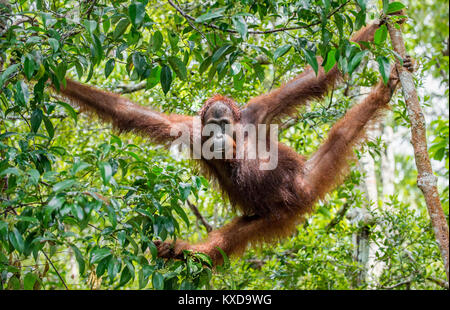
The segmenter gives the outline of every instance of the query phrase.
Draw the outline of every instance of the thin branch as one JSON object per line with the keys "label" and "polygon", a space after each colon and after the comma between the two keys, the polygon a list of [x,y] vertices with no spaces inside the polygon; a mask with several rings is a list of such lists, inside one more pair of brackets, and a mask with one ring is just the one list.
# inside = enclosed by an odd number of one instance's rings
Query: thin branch
{"label": "thin branch", "polygon": [[279,128],[282,132],[283,131],[293,126],[299,122],[299,120],[303,118],[301,115],[296,117],[288,119],[288,120],[281,124],[280,124]]}
{"label": "thin branch", "polygon": [[[309,28],[317,25],[321,24],[321,20],[313,23],[306,25],[290,27],[285,27],[262,31],[258,30],[254,31],[248,31],[249,34],[267,34],[279,32]],[[168,3],[178,11],[186,20],[190,20],[196,23],[196,18],[184,12],[181,8],[174,4],[172,0],[168,0]],[[232,33],[239,33],[235,30],[229,29],[224,29],[214,24],[204,22],[200,24],[210,28],[211,28],[225,32]],[[331,17],[339,11],[346,5],[351,1],[348,0],[342,4],[334,10],[328,14],[327,18]]]}
{"label": "thin branch", "polygon": [[56,268],[53,263],[47,255],[43,250],[40,251],[43,253],[47,260],[51,265],[57,274],[64,286],[65,286],[66,290],[70,290],[69,289],[66,284],[62,277]]}
{"label": "thin branch", "polygon": [[146,85],[146,81],[141,82],[141,83],[133,85],[126,85],[122,84],[117,86],[117,89],[121,89],[118,91],[117,92],[121,94],[126,94],[135,92],[140,90],[145,89]]}
{"label": "thin branch", "polygon": [[211,231],[212,231],[212,226],[209,224],[208,224],[199,211],[197,207],[188,200],[186,200],[188,205],[193,212],[194,214],[197,218],[205,227],[208,233]]}
{"label": "thin branch", "polygon": [[86,12],[85,14],[87,17],[87,19],[90,19],[90,15],[93,10],[95,5],[96,5],[97,1],[98,0],[92,0],[92,2],[90,6]]}
{"label": "thin branch", "polygon": [[186,20],[192,28],[202,35],[202,36],[205,40],[207,39],[204,33],[197,28],[193,23],[192,21],[192,17],[188,15],[188,14],[183,11],[170,0],[168,0],[169,4],[175,8]]}
{"label": "thin branch", "polygon": [[403,285],[410,284],[413,282],[412,278],[408,278],[410,279],[407,279],[403,281],[397,283],[393,285],[386,287],[381,286],[380,288],[382,289],[386,289],[387,290],[395,288]]}
{"label": "thin branch", "polygon": [[[59,114],[60,113],[56,113],[54,114],[49,116],[48,118],[55,119],[64,119],[68,117],[68,115],[63,113]],[[11,115],[6,117],[7,120],[23,120],[23,118],[15,115]],[[32,119],[31,118],[31,116],[25,116],[24,118],[28,120]]]}
{"label": "thin branch", "polygon": [[81,32],[81,30],[79,29],[72,29],[66,32],[61,35],[61,40],[64,40]]}
{"label": "thin branch", "polygon": [[426,277],[425,279],[430,281],[444,288],[449,289],[449,285],[448,282],[445,281],[437,278],[431,277]]}
{"label": "thin branch", "polygon": [[349,202],[347,202],[342,205],[342,206],[336,214],[336,215],[329,223],[326,227],[326,231],[328,232],[330,230],[340,222],[347,212],[351,205]]}

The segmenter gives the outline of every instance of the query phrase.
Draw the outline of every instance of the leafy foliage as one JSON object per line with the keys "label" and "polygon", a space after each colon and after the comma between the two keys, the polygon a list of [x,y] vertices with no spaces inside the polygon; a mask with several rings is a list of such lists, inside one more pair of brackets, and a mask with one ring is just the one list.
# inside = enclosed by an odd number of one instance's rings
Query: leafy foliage
{"label": "leafy foliage", "polygon": [[[201,254],[185,253],[185,260],[166,262],[156,257],[155,239],[175,239],[192,230],[186,237],[197,240],[205,233],[195,224],[196,218],[183,207],[187,200],[195,200],[210,221],[217,227],[229,219],[230,214],[214,206],[224,203],[204,179],[184,161],[138,137],[111,133],[110,128],[83,115],[50,91],[47,81],[59,88],[67,75],[101,88],[127,93],[137,102],[161,110],[192,114],[212,94],[218,92],[230,95],[240,102],[280,84],[309,64],[316,72],[321,65],[328,71],[336,64],[359,85],[372,86],[380,75],[368,68],[358,73],[358,65],[370,59],[378,61],[380,74],[385,81],[395,55],[387,45],[387,29],[383,26],[377,31],[374,42],[364,51],[347,40],[351,34],[362,27],[368,19],[381,17],[383,13],[371,10],[365,0],[283,1],[220,0],[211,2],[105,1],[42,0],[9,2],[0,1],[0,120],[0,287],[12,289],[70,288],[135,288],[174,289],[223,288],[343,288],[356,287],[351,277],[361,268],[352,257],[351,235],[356,229],[344,218],[331,233],[324,228],[345,200],[352,201],[356,208],[366,203],[357,189],[361,176],[355,171],[343,187],[332,194],[329,203],[318,205],[318,213],[307,221],[299,234],[272,250],[268,248],[252,251],[240,262],[231,261],[225,272],[213,274],[208,257]],[[419,216],[410,212],[404,204],[393,198],[393,207],[401,213],[381,215],[396,224],[395,236],[387,240],[380,257],[394,268],[383,276],[383,285],[387,286],[405,273],[429,266],[417,279],[421,289],[427,278],[442,276],[442,265],[429,263],[438,260],[437,249],[430,234],[421,234],[427,224],[422,208]],[[342,115],[352,102],[341,93],[330,96],[328,107],[318,104],[284,134],[283,140],[301,153],[311,154],[334,121]],[[445,162],[448,180],[448,124],[439,119],[431,130],[437,133],[430,150],[436,160]],[[421,246],[410,247],[415,263],[404,266],[403,253],[396,252],[400,244],[417,237]],[[268,258],[260,270],[253,268],[251,260],[256,252]],[[405,5],[396,2],[383,6],[385,14],[401,10]],[[405,118],[405,108],[400,102],[394,109],[398,122]],[[414,194],[417,190],[407,186],[401,190]],[[324,63],[318,63],[315,56],[322,56]],[[379,140],[370,149],[381,148]],[[445,196],[448,215],[448,185]],[[448,57],[441,61],[448,66]]]}

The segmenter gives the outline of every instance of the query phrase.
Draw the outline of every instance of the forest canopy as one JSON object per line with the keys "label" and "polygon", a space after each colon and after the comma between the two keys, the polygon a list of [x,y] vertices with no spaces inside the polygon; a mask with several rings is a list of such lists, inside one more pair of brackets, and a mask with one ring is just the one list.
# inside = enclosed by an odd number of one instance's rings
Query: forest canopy
{"label": "forest canopy", "polygon": [[[282,241],[253,248],[240,259],[224,257],[224,265],[213,268],[207,254],[185,252],[183,260],[165,260],[158,257],[155,240],[181,239],[195,241],[203,239],[208,232],[227,223],[236,213],[211,180],[203,176],[179,148],[166,149],[132,133],[121,133],[108,124],[68,103],[48,86],[65,87],[65,77],[119,94],[139,104],[158,111],[195,115],[207,99],[217,93],[229,96],[242,106],[251,98],[283,85],[309,65],[316,73],[321,66],[328,72],[336,63],[346,78],[321,101],[315,101],[295,116],[284,118],[279,127],[279,140],[301,154],[311,155],[325,139],[331,127],[380,80],[387,82],[390,70],[401,58],[392,45],[387,24],[402,31],[407,53],[415,59],[414,83],[425,119],[428,148],[447,227],[449,207],[449,99],[449,52],[448,1],[307,0],[303,1],[267,0],[165,1],[139,0],[0,0],[0,289],[413,289],[448,289],[448,260],[446,269],[424,197],[417,183],[418,172],[411,143],[411,123],[406,99],[399,90],[391,100],[391,108],[380,125],[370,129],[370,140],[355,152],[358,159],[344,183],[317,204],[314,213],[298,226],[294,235]],[[353,34],[376,19],[387,21],[375,33],[374,42],[361,47],[349,41]]]}

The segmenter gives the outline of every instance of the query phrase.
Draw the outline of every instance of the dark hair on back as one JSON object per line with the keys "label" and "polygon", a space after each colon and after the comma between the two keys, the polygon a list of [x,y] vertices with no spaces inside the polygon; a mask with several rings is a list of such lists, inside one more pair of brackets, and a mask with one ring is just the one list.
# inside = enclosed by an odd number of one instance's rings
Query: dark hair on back
{"label": "dark hair on back", "polygon": [[217,94],[207,100],[204,104],[199,112],[202,122],[203,120],[205,115],[210,106],[219,101],[223,103],[228,106],[231,110],[235,121],[239,121],[241,116],[240,108],[236,105],[235,101],[230,98],[227,97],[222,95]]}

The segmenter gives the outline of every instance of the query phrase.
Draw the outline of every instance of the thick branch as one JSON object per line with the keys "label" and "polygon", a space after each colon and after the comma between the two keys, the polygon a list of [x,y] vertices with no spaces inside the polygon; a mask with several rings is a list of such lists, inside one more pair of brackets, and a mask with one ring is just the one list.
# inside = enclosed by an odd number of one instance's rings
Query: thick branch
{"label": "thick branch", "polygon": [[[402,87],[403,94],[406,104],[411,125],[411,140],[414,150],[416,164],[418,172],[417,184],[423,193],[437,242],[441,252],[447,277],[449,279],[449,232],[446,220],[441,204],[437,187],[437,182],[436,177],[433,172],[427,149],[426,130],[424,118],[415,87],[412,74],[407,70],[397,61],[396,65]],[[406,53],[405,46],[402,35],[401,30],[396,28],[393,24],[389,23],[388,28],[394,50],[404,59]]]}

